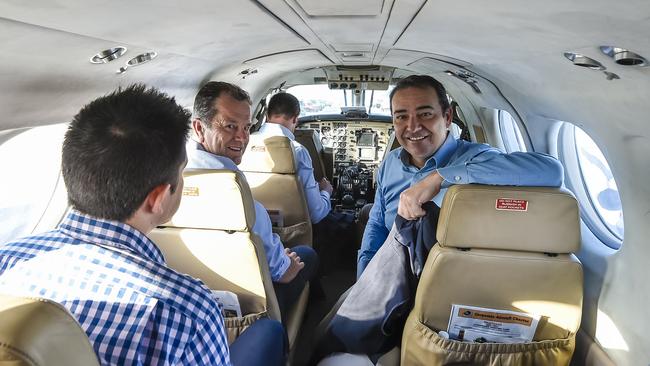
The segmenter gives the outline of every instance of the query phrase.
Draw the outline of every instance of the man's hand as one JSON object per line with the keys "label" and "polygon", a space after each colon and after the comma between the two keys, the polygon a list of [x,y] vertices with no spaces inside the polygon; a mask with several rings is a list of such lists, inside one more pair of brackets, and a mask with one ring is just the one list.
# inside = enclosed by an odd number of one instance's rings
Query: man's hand
{"label": "man's hand", "polygon": [[283,275],[277,282],[285,284],[292,281],[300,271],[304,268],[305,264],[301,260],[299,256],[288,248],[285,248],[285,253],[290,259],[290,265],[286,271]]}
{"label": "man's hand", "polygon": [[441,185],[444,179],[436,172],[434,172],[417,183],[405,190],[400,194],[400,198],[398,206],[398,214],[402,217],[408,220],[412,220],[424,216],[426,212],[421,208],[422,204],[432,199],[440,191]]}
{"label": "man's hand", "polygon": [[331,195],[333,191],[333,188],[329,181],[328,182],[327,178],[323,177],[319,182],[319,188],[321,191],[325,191],[329,193]]}

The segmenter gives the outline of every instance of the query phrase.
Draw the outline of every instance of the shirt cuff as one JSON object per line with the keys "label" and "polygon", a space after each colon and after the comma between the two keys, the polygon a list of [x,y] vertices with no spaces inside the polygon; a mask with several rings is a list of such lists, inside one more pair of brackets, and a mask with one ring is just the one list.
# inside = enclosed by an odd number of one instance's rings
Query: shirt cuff
{"label": "shirt cuff", "polygon": [[283,260],[282,264],[280,266],[276,272],[274,278],[272,278],[272,281],[276,282],[285,274],[288,269],[290,265],[291,259],[283,252],[282,256]]}
{"label": "shirt cuff", "polygon": [[467,170],[467,166],[464,164],[460,165],[440,168],[437,171],[443,179],[441,186],[441,188],[447,188],[452,185],[457,184],[469,184],[469,174]]}
{"label": "shirt cuff", "polygon": [[324,196],[329,200],[331,196],[330,193],[324,190],[321,190],[320,192],[321,196]]}

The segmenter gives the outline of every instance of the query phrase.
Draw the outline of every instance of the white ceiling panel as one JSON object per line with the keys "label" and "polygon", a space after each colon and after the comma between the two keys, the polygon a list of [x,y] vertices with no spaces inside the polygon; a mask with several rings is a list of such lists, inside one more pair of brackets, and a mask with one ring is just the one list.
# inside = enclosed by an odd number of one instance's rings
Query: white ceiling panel
{"label": "white ceiling panel", "polygon": [[380,15],[384,0],[325,0],[295,0],[305,12],[307,14],[312,17],[333,16],[375,16]]}

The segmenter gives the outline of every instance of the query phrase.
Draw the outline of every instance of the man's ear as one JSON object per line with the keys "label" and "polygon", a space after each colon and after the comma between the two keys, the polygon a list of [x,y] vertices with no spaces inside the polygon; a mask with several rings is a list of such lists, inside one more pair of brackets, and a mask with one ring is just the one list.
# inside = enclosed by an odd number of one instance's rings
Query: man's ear
{"label": "man's ear", "polygon": [[164,204],[166,199],[168,199],[171,194],[171,185],[167,183],[166,184],[162,184],[155,187],[147,194],[144,205],[147,210],[151,213],[158,215],[162,215],[164,212]]}
{"label": "man's ear", "polygon": [[453,110],[450,106],[445,113],[445,124],[446,128],[449,128],[452,122],[453,118]]}
{"label": "man's ear", "polygon": [[192,127],[197,138],[199,143],[203,143],[205,139],[204,127],[203,126],[200,120],[201,119],[196,118],[192,120]]}

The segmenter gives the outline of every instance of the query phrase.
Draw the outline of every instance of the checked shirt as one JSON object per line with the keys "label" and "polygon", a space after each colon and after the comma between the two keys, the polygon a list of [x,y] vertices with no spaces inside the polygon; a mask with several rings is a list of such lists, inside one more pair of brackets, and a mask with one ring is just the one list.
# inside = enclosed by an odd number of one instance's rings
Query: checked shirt
{"label": "checked shirt", "polygon": [[48,298],[65,306],[78,321],[87,334],[102,365],[230,365],[229,352],[220,306],[202,282],[187,275],[181,274],[167,267],[161,252],[144,234],[124,223],[94,218],[73,210],[55,231],[20,239],[0,246],[0,292],[21,296]]}

